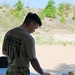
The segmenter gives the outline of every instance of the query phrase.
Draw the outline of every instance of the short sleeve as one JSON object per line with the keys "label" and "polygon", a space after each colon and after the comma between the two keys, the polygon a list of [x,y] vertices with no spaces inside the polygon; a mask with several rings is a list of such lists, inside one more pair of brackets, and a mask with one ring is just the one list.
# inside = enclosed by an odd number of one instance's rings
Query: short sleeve
{"label": "short sleeve", "polygon": [[35,42],[33,38],[34,37],[28,36],[26,39],[26,51],[29,59],[33,59],[36,58],[35,47]]}
{"label": "short sleeve", "polygon": [[6,51],[6,36],[5,36],[3,41],[2,50],[2,51]]}

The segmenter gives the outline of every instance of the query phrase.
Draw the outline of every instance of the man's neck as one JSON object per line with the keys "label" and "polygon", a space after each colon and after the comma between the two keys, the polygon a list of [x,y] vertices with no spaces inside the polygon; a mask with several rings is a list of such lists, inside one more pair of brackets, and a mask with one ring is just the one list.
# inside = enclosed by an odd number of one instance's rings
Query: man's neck
{"label": "man's neck", "polygon": [[28,31],[28,27],[27,29],[26,25],[23,24],[19,26],[20,28],[25,30]]}

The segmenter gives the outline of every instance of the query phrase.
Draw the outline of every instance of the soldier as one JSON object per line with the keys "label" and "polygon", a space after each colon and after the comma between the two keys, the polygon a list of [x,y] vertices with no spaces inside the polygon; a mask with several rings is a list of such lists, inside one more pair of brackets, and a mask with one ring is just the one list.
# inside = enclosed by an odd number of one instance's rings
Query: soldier
{"label": "soldier", "polygon": [[44,75],[50,75],[49,73],[45,73],[40,66],[40,65],[36,57],[35,48],[35,43],[34,39],[31,35],[30,33],[31,33],[35,32],[35,28],[36,29],[41,26],[42,26],[42,23],[39,17],[36,13],[29,12],[26,17],[23,23],[18,27],[16,27],[8,31],[5,36],[4,39],[2,51],[4,55],[6,55],[8,58],[8,65],[6,75],[30,75],[29,65],[29,61],[33,67],[39,74]]}

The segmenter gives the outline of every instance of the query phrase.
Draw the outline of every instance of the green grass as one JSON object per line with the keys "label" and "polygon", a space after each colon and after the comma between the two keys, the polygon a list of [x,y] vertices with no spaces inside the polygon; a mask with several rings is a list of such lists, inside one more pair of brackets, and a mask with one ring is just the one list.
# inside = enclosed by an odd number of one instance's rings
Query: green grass
{"label": "green grass", "polygon": [[64,45],[62,46],[71,45],[75,45],[75,41],[68,41],[64,40],[66,41],[60,40],[62,41],[58,40],[57,43],[59,45]]}
{"label": "green grass", "polygon": [[49,45],[53,44],[55,40],[54,41],[53,37],[49,36],[50,37],[46,36],[37,35],[34,37],[35,39],[36,44],[42,44],[40,45],[45,44],[49,44]]}
{"label": "green grass", "polygon": [[64,45],[62,46],[71,45],[75,45],[75,41],[65,41],[67,40],[63,41],[65,40],[60,40],[56,41],[52,36],[46,36],[38,35],[34,35],[35,43],[39,45]]}
{"label": "green grass", "polygon": [[[75,41],[65,41],[67,40],[63,41],[65,40],[60,40],[56,41],[50,34],[50,36],[46,36],[39,34],[34,34],[36,35],[31,35],[34,37],[35,41],[36,44],[41,45],[64,45],[62,46],[71,45],[75,45]],[[4,38],[4,36],[6,32],[2,32],[1,30],[2,33],[0,35],[0,43],[2,43]]]}

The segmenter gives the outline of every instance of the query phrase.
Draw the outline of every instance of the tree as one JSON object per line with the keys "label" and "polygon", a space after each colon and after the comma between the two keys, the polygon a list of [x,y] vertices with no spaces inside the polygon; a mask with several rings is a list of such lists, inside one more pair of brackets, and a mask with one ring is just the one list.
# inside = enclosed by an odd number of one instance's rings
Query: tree
{"label": "tree", "polygon": [[21,1],[22,0],[18,0],[18,2],[16,4],[16,9],[19,11],[21,11],[23,7],[23,5]]}
{"label": "tree", "polygon": [[55,2],[53,0],[49,0],[47,5],[46,6],[44,10],[45,15],[48,17],[55,18],[56,16],[56,7],[54,6]]}
{"label": "tree", "polygon": [[58,8],[59,12],[59,15],[62,16],[64,15],[64,8],[66,6],[62,3],[58,5],[60,6]]}
{"label": "tree", "polygon": [[15,5],[16,8],[11,10],[12,14],[16,17],[19,18],[23,18],[23,17],[25,14],[25,10],[23,8],[23,4],[21,0],[18,0],[18,1]]}

